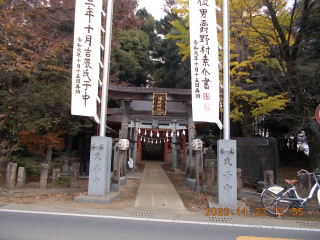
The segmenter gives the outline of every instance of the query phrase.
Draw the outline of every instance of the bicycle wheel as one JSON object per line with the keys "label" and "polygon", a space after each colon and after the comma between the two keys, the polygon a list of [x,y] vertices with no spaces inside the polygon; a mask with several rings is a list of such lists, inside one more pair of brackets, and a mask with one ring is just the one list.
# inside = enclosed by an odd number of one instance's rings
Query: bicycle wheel
{"label": "bicycle wheel", "polygon": [[264,207],[270,214],[275,215],[281,215],[285,213],[289,208],[292,204],[289,202],[282,202],[281,199],[286,198],[290,198],[290,195],[287,193],[282,196],[278,194],[285,190],[286,189],[282,186],[278,185],[270,185],[265,189],[261,195],[261,200]]}

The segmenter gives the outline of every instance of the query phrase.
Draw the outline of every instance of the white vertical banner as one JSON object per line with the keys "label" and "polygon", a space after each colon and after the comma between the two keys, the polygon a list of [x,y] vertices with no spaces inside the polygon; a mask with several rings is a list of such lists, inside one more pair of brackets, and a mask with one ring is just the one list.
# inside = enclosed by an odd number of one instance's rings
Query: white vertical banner
{"label": "white vertical banner", "polygon": [[222,129],[222,125],[219,119],[219,64],[217,31],[216,14],[216,8],[215,1],[203,0],[189,0],[190,34],[191,65],[192,83],[192,99],[193,121],[208,122],[216,123]]}
{"label": "white vertical banner", "polygon": [[101,22],[102,0],[76,0],[74,36],[73,62],[72,75],[72,88],[71,115],[94,116],[97,114],[97,105],[98,87],[100,54],[101,28]]}

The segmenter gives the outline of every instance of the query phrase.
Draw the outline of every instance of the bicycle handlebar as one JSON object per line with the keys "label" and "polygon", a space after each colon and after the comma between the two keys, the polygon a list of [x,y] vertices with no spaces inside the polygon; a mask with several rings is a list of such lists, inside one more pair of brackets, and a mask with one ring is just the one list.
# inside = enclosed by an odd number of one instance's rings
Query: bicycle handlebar
{"label": "bicycle handlebar", "polygon": [[307,170],[301,169],[301,170],[297,172],[298,176],[302,175],[300,174],[304,172],[310,174]]}

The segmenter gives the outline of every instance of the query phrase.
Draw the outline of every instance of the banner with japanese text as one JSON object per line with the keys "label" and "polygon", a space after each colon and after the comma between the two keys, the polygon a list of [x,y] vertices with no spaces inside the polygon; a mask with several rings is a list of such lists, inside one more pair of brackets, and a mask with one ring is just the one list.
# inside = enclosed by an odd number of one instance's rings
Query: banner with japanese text
{"label": "banner with japanese text", "polygon": [[217,31],[216,14],[216,9],[215,0],[211,1],[207,0],[189,0],[189,10],[190,22],[189,26],[190,30],[191,69],[192,79],[192,98],[193,120],[196,122],[210,122],[215,123],[222,129],[222,125],[219,119],[219,64]]}
{"label": "banner with japanese text", "polygon": [[98,86],[100,66],[99,67],[100,58],[101,22],[102,0],[76,0],[75,22],[74,35],[73,63],[72,74],[72,90],[71,115],[94,116],[97,114],[97,106]]}

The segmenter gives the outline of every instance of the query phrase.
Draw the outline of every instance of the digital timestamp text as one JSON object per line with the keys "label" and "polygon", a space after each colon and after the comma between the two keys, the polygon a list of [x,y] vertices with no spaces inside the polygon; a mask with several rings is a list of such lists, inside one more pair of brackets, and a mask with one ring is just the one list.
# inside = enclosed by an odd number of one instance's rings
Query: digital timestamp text
{"label": "digital timestamp text", "polygon": [[[249,209],[245,208],[239,208],[231,210],[229,208],[225,207],[226,208],[206,208],[206,216],[257,216],[263,216],[267,215],[267,211],[266,208],[256,208],[251,211]],[[276,215],[285,216],[285,215],[290,216],[303,216],[303,208],[293,208],[292,207],[291,212],[286,212],[286,208],[280,208],[276,209]]]}

